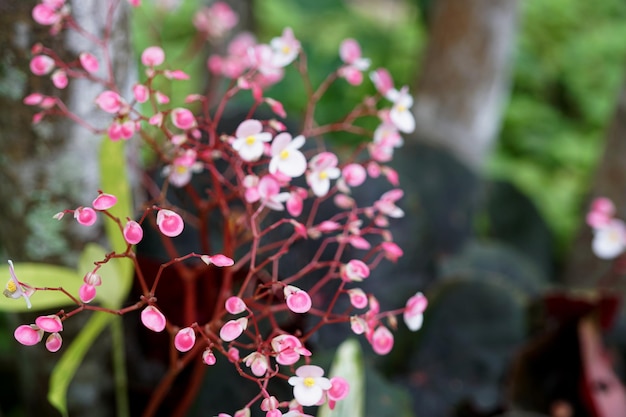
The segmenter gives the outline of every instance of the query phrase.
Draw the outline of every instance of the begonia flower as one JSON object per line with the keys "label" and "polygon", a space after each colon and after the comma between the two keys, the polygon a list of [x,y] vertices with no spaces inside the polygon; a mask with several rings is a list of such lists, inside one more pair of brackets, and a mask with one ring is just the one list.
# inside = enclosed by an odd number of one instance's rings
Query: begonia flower
{"label": "begonia flower", "polygon": [[54,59],[46,55],[37,55],[32,58],[30,62],[30,69],[33,74],[39,76],[48,74],[54,69],[55,65]]}
{"label": "begonia flower", "polygon": [[63,325],[61,320],[58,315],[48,315],[46,316],[41,316],[37,317],[35,321],[35,325],[43,331],[51,333],[55,333],[59,332],[63,330]]}
{"label": "begonia flower", "polygon": [[133,220],[128,220],[126,224],[123,229],[123,235],[125,240],[128,244],[135,245],[141,241],[143,237],[143,230],[140,224]]}
{"label": "begonia flower", "polygon": [[298,313],[305,313],[309,311],[312,305],[311,298],[307,292],[300,289],[294,286],[288,285],[284,289],[284,293],[287,305],[289,309],[293,312]]}
{"label": "begonia flower", "polygon": [[247,327],[248,319],[244,317],[238,319],[229,321],[224,324],[220,330],[220,338],[226,342],[230,342],[238,338],[243,332]]}
{"label": "begonia flower", "polygon": [[368,266],[361,260],[354,259],[350,261],[341,267],[341,276],[344,281],[361,281],[366,278],[370,275],[370,270]]}
{"label": "begonia flower", "polygon": [[203,353],[202,358],[204,363],[207,365],[211,366],[216,364],[217,360],[214,354],[211,349],[207,348]]}
{"label": "begonia flower", "polygon": [[264,376],[266,374],[269,367],[269,363],[266,357],[258,352],[253,352],[244,358],[244,364],[249,367],[251,371],[255,376],[260,377]]}
{"label": "begonia flower", "polygon": [[276,354],[276,362],[282,365],[293,365],[299,360],[300,356],[311,356],[311,352],[303,346],[300,340],[295,336],[288,334],[282,334],[273,338],[271,342],[272,348]]}
{"label": "begonia flower", "polygon": [[299,41],[295,38],[291,28],[285,28],[282,33],[281,37],[273,38],[270,43],[270,45],[273,51],[272,62],[276,67],[285,67],[294,61],[300,51],[301,46]]}
{"label": "begonia flower", "polygon": [[415,129],[415,119],[410,110],[413,104],[413,97],[408,94],[408,88],[404,86],[401,90],[393,93],[394,94],[388,93],[388,96],[393,103],[389,116],[394,125],[402,132],[407,133],[412,133]]}
{"label": "begonia flower", "polygon": [[341,175],[341,171],[337,167],[338,160],[336,155],[330,152],[322,152],[312,158],[309,162],[309,167],[310,171],[307,175],[307,181],[313,192],[316,196],[321,197],[325,196],[329,192],[331,179],[336,179]]}
{"label": "begonia flower", "polygon": [[147,48],[142,52],[141,57],[141,61],[144,66],[151,67],[159,66],[163,63],[165,58],[165,54],[162,48],[158,46],[152,46]]}
{"label": "begonia flower", "polygon": [[46,349],[52,353],[56,352],[61,349],[62,343],[62,338],[60,334],[55,332],[55,333],[50,334],[46,340],[45,345]]}
{"label": "begonia flower", "polygon": [[117,197],[111,194],[104,193],[100,192],[98,196],[94,199],[92,203],[92,207],[96,210],[101,211],[107,210],[114,206],[117,202]]}
{"label": "begonia flower", "polygon": [[351,85],[361,85],[363,78],[362,72],[367,70],[370,65],[370,60],[366,58],[362,58],[360,46],[356,40],[352,39],[346,39],[341,43],[339,51],[341,60],[346,64],[339,69],[339,76],[345,78]]}
{"label": "begonia flower", "polygon": [[79,207],[74,210],[74,217],[78,223],[84,226],[90,226],[95,223],[97,219],[97,215],[95,210],[90,207]]}
{"label": "begonia flower", "polygon": [[263,132],[263,127],[260,121],[253,119],[249,119],[242,122],[237,129],[235,134],[236,138],[232,144],[233,149],[238,152],[241,158],[246,161],[256,161],[263,155],[264,147],[264,143],[271,141],[272,135],[267,132]]}
{"label": "begonia flower", "polygon": [[361,309],[367,307],[368,303],[368,298],[366,294],[361,289],[357,288],[347,290],[351,304],[356,308]]}
{"label": "begonia flower", "polygon": [[596,256],[602,259],[613,259],[622,253],[626,248],[626,226],[623,221],[617,219],[613,219],[606,225],[594,229],[594,234],[592,242],[592,250]]}
{"label": "begonia flower", "polygon": [[156,222],[159,229],[165,236],[171,237],[175,237],[181,234],[184,228],[184,221],[180,215],[170,210],[164,209],[158,210]]}
{"label": "begonia flower", "polygon": [[239,297],[235,296],[231,296],[226,300],[225,305],[226,310],[231,314],[236,315],[246,311],[247,307],[244,301]]}
{"label": "begonia flower", "polygon": [[166,317],[155,307],[149,304],[141,313],[141,320],[145,327],[155,332],[160,332],[164,330],[166,326]]}
{"label": "begonia flower", "polygon": [[422,326],[423,322],[423,313],[429,303],[427,299],[420,291],[413,296],[408,299],[405,308],[403,315],[403,318],[407,326],[411,331],[415,331],[419,330]]}
{"label": "begonia flower", "polygon": [[34,325],[22,325],[18,326],[14,332],[14,336],[17,341],[21,344],[27,346],[32,346],[40,342],[43,337],[44,331],[39,328],[33,324]]}
{"label": "begonia flower", "polygon": [[323,398],[324,392],[332,387],[329,379],[324,377],[324,371],[321,367],[313,365],[303,365],[296,370],[296,376],[289,377],[288,383],[294,387],[293,392],[295,400],[302,406],[309,406],[316,405]]}
{"label": "begonia flower", "polygon": [[201,259],[205,264],[210,265],[214,265],[218,267],[226,267],[234,265],[234,261],[233,259],[222,254],[216,254],[211,256],[207,255],[201,255]]}
{"label": "begonia flower", "polygon": [[377,327],[369,339],[371,345],[375,353],[379,355],[385,355],[389,353],[392,349],[394,344],[394,339],[393,335],[390,330],[386,327],[381,325]]}
{"label": "begonia flower", "polygon": [[258,184],[257,189],[259,199],[263,205],[273,210],[282,211],[284,207],[283,203],[290,198],[290,193],[286,192],[280,192],[280,185],[276,178],[272,176],[267,175],[260,179]]}
{"label": "begonia flower", "polygon": [[189,130],[195,128],[197,124],[196,120],[193,114],[189,109],[183,108],[176,108],[172,110],[171,115],[172,123],[178,128],[184,130]]}
{"label": "begonia flower", "polygon": [[11,260],[8,260],[10,277],[7,283],[3,292],[4,296],[10,298],[16,299],[22,297],[25,299],[28,309],[33,308],[30,300],[30,296],[34,293],[34,289],[20,283],[16,275],[13,263]]}
{"label": "begonia flower", "polygon": [[306,171],[307,163],[305,157],[299,149],[304,145],[305,141],[304,136],[300,135],[292,139],[291,134],[284,132],[277,135],[274,139],[271,145],[271,153],[272,157],[269,166],[269,171],[273,174],[279,171],[288,176],[294,178],[301,176]]}
{"label": "begonia flower", "polygon": [[95,299],[97,291],[96,287],[93,285],[87,284],[83,284],[79,289],[79,297],[83,303],[89,303]]}
{"label": "begonia flower", "polygon": [[79,60],[81,65],[88,73],[93,74],[98,72],[99,67],[99,63],[97,58],[92,54],[87,52],[83,52],[79,54]]}
{"label": "begonia flower", "polygon": [[174,339],[174,344],[176,349],[181,352],[186,352],[190,350],[194,346],[196,339],[196,335],[194,329],[190,327],[186,327],[178,331]]}
{"label": "begonia flower", "polygon": [[196,151],[192,149],[188,149],[172,161],[171,165],[166,166],[163,170],[163,174],[167,176],[170,183],[171,184],[176,187],[183,187],[189,183],[194,173],[202,172],[203,166],[202,162],[197,161],[197,156]]}

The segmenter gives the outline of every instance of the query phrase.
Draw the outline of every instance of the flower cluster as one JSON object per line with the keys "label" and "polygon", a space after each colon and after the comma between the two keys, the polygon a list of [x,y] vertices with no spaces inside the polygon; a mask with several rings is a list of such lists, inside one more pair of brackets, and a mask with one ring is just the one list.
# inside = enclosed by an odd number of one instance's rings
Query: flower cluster
{"label": "flower cluster", "polygon": [[[58,220],[71,213],[80,226],[91,227],[105,221],[114,221],[126,247],[104,254],[85,275],[77,296],[62,290],[77,307],[73,311],[41,316],[33,324],[19,326],[14,337],[24,345],[36,345],[48,331],[46,346],[50,351],[60,350],[62,322],[87,309],[125,314],[140,310],[140,321],[149,331],[168,333],[176,355],[214,365],[220,355],[237,369],[239,375],[258,384],[259,393],[234,416],[249,416],[251,406],[257,402],[267,417],[304,416],[303,407],[328,403],[331,408],[348,394],[348,382],[341,377],[325,378],[323,369],[311,364],[310,338],[322,325],[343,323],[356,334],[363,335],[377,355],[389,354],[394,344],[393,331],[401,314],[409,330],[420,330],[427,301],[421,292],[411,296],[404,307],[388,311],[382,309],[375,295],[360,289],[359,282],[373,279],[376,266],[383,261],[395,262],[404,254],[387,226],[405,213],[398,205],[403,197],[397,172],[387,165],[403,142],[401,134],[413,132],[416,123],[410,110],[413,100],[405,86],[397,90],[388,71],[381,67],[370,74],[374,95],[366,97],[347,115],[323,126],[312,119],[320,98],[335,81],[359,86],[371,64],[355,39],[346,39],[339,47],[340,66],[308,96],[306,115],[300,130],[290,133],[279,119],[287,116],[281,102],[266,95],[269,87],[281,81],[285,73],[295,60],[306,78],[306,63],[301,44],[289,27],[265,45],[246,32],[231,39],[224,56],[210,55],[206,66],[216,80],[224,78],[228,85],[221,99],[205,94],[190,94],[178,104],[156,86],[190,81],[187,73],[170,65],[165,51],[160,46],[150,46],[141,52],[144,79],[135,84],[129,97],[116,88],[107,55],[85,50],[73,62],[64,62],[54,52],[38,44],[33,50],[32,72],[42,77],[51,73],[54,86],[64,89],[73,78],[85,78],[103,86],[93,104],[111,118],[106,126],[93,126],[67,109],[61,98],[32,93],[23,100],[28,105],[40,108],[33,121],[54,115],[64,116],[113,141],[141,140],[161,160],[164,185],[135,213],[120,217],[112,211],[119,198],[101,190],[91,204],[63,211],[53,216]],[[105,308],[97,304],[97,289],[105,279],[99,268],[117,258],[131,259],[142,295],[120,310]],[[192,21],[202,38],[211,43],[220,42],[239,19],[226,3],[218,2],[198,12]],[[168,257],[153,277],[146,277],[136,253],[147,226],[156,229]],[[76,25],[63,0],[41,2],[32,13],[38,24],[53,25],[53,33]],[[231,131],[217,131],[228,104],[235,95],[252,93],[255,105]],[[367,143],[344,159],[323,144],[322,136],[341,131],[361,135]],[[208,304],[218,306],[208,321],[198,321],[194,284],[208,279],[214,287],[204,295]],[[159,284],[167,269],[174,269],[185,287],[194,289],[185,300],[175,299]],[[386,178],[390,189],[382,190],[375,201],[361,201],[353,195],[356,188],[377,177]],[[11,278],[4,295],[29,301],[34,290],[43,290],[18,281],[10,261]],[[293,387],[293,398],[280,402],[267,389],[269,379],[280,377]],[[178,207],[167,198],[169,186],[190,193],[192,208]],[[199,252],[180,253],[177,243],[195,232]],[[306,240],[316,241],[316,248],[304,258],[292,255],[296,243]],[[221,218],[220,244],[209,233],[208,218],[217,216]],[[378,120],[378,126],[372,133],[354,123],[363,117]],[[306,317],[306,324],[294,332],[283,317]],[[267,105],[277,118],[264,119],[254,115],[258,107]],[[172,304],[184,310],[183,319],[174,319],[165,313]],[[171,373],[181,372],[181,362],[171,361]],[[211,186],[195,187],[194,177],[201,178]],[[297,265],[295,272],[285,272],[284,264]],[[95,46],[107,48],[105,41]]]}
{"label": "flower cluster", "polygon": [[597,257],[604,259],[614,259],[626,250],[626,225],[622,219],[615,218],[615,207],[612,201],[607,198],[601,197],[594,200],[586,217],[587,224],[593,229],[594,235],[592,242],[592,250]]}

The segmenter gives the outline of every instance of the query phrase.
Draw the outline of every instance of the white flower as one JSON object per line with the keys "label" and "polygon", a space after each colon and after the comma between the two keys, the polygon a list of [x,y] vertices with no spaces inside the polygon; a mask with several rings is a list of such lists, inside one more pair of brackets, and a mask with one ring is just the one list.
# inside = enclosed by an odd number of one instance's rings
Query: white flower
{"label": "white flower", "polygon": [[296,371],[296,376],[290,377],[288,383],[294,387],[293,391],[294,397],[299,404],[303,406],[311,406],[317,404],[323,397],[325,391],[331,388],[331,384],[328,378],[323,377],[324,371],[322,368],[314,365],[305,365],[300,367]]}
{"label": "white flower", "polygon": [[330,152],[322,152],[311,159],[309,163],[310,172],[307,175],[307,181],[316,196],[321,197],[325,196],[329,192],[330,186],[330,180],[338,178],[341,174],[341,172],[337,166],[338,161],[336,155]]}
{"label": "white flower", "polygon": [[305,139],[301,134],[293,139],[289,133],[284,132],[277,135],[274,139],[271,146],[271,151],[272,157],[270,161],[269,168],[270,173],[274,174],[278,171],[292,178],[298,177],[304,173],[306,169],[306,159],[303,154],[298,150],[305,144]]}
{"label": "white flower", "polygon": [[616,257],[622,253],[626,247],[626,226],[623,221],[617,219],[613,219],[605,225],[594,230],[594,237],[592,243],[592,250],[599,258],[606,259],[611,259]]}
{"label": "white flower", "polygon": [[408,94],[408,88],[405,86],[399,91],[393,89],[388,92],[387,98],[394,103],[389,114],[390,118],[393,123],[401,132],[408,133],[412,133],[415,129],[415,120],[413,115],[410,110],[413,104],[413,97]]}
{"label": "white flower", "polygon": [[278,37],[271,40],[270,45],[273,51],[272,62],[274,66],[281,68],[286,66],[295,60],[300,50],[300,42],[295,38],[291,28],[285,28],[281,37]]}
{"label": "white flower", "polygon": [[237,129],[236,134],[236,138],[232,144],[233,148],[237,151],[243,160],[248,161],[256,161],[263,155],[264,147],[264,142],[269,142],[271,139],[271,134],[267,132],[262,132],[263,127],[260,121],[254,119],[250,119],[242,122]]}

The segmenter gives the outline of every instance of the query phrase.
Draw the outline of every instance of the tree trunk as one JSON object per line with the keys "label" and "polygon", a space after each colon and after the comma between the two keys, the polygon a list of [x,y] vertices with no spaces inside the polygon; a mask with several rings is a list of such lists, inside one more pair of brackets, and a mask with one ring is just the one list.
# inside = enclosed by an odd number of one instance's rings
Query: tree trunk
{"label": "tree trunk", "polygon": [[[590,190],[590,199],[601,196],[610,198],[615,203],[617,211],[617,217],[623,219],[626,208],[626,195],[624,188],[626,181],[626,84],[620,93],[613,118],[608,129],[604,153],[598,163],[597,169]],[[562,282],[568,286],[585,287],[591,287],[600,285],[611,284],[625,273],[623,258],[613,264],[594,255],[591,250],[591,244],[593,236],[591,228],[583,223],[576,237],[564,266]],[[591,201],[586,201],[586,209]]]}
{"label": "tree trunk", "polygon": [[[0,109],[0,212],[3,216],[0,220],[0,258],[6,267],[6,259],[74,265],[84,243],[101,237],[101,231],[96,228],[79,227],[70,220],[57,221],[51,217],[61,210],[90,204],[99,187],[98,151],[102,138],[62,118],[48,117],[36,125],[30,124],[35,110],[22,103],[23,97],[33,92],[60,96],[71,111],[95,126],[103,127],[110,123],[110,116],[96,109],[93,98],[104,89],[84,80],[70,79],[67,90],[57,91],[48,76],[36,77],[29,72],[30,48],[38,42],[57,51],[63,59],[75,60],[80,52],[88,51],[101,58],[101,51],[76,34],[65,31],[53,39],[47,34],[48,28],[36,24],[31,18],[31,10],[38,2],[34,0],[0,0]],[[109,356],[107,338],[105,334],[89,353],[71,386],[68,403],[73,416],[106,416],[115,414],[110,397],[112,381],[103,370]],[[20,405],[23,415],[55,415],[45,400],[50,369],[59,359],[60,355],[51,355],[41,346],[19,349],[11,363],[14,369],[3,369],[2,374],[18,373],[17,383],[11,389],[21,389],[21,405],[16,392],[12,406]],[[122,1],[115,15],[111,49],[117,83],[127,98],[135,75],[128,33],[128,5]],[[98,36],[102,34],[107,14],[107,2],[99,0],[71,0],[70,5],[74,17],[82,27]],[[81,324],[79,319],[71,322],[64,332],[67,341],[75,338]],[[9,317],[9,325],[14,326],[34,319],[34,314]],[[0,269],[2,277],[8,276],[7,270]]]}
{"label": "tree trunk", "polygon": [[430,29],[429,40],[415,92],[416,139],[446,147],[456,156],[471,167],[480,168],[488,155],[498,133],[505,102],[508,97],[511,69],[510,59],[516,32],[517,0],[436,0],[430,18]]}

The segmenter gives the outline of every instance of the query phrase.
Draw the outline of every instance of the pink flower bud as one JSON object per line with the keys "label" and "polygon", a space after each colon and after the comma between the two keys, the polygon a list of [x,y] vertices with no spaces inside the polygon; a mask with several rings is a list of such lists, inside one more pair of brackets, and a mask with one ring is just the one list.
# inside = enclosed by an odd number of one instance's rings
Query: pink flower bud
{"label": "pink flower bud", "polygon": [[396,262],[399,258],[403,256],[403,251],[398,245],[393,242],[381,242],[381,247],[385,253],[385,257],[391,261]]}
{"label": "pink flower bud", "polygon": [[351,303],[355,308],[362,309],[368,306],[368,298],[366,294],[362,290],[358,288],[350,289],[349,288],[348,293]]}
{"label": "pink flower bud", "polygon": [[82,66],[88,73],[93,74],[97,72],[99,68],[99,63],[97,59],[93,54],[86,52],[82,52],[79,56],[79,60]]}
{"label": "pink flower bud", "polygon": [[262,411],[268,411],[277,409],[279,407],[279,403],[277,399],[273,396],[271,396],[263,399],[263,400],[260,407]]}
{"label": "pink flower bud", "polygon": [[395,187],[399,186],[400,181],[399,180],[399,175],[397,171],[387,166],[386,166],[382,168],[382,172],[390,183]]}
{"label": "pink flower bud", "polygon": [[96,286],[100,286],[102,282],[99,274],[92,272],[88,272],[83,278],[84,283],[95,287]]}
{"label": "pink flower bud", "polygon": [[231,320],[224,324],[220,330],[220,338],[226,342],[230,342],[238,338],[243,332],[247,327],[247,318],[244,317],[236,320]]}
{"label": "pink flower bud", "polygon": [[155,332],[160,332],[164,330],[166,325],[166,318],[155,306],[149,305],[142,311],[141,316],[141,320],[145,327]]}
{"label": "pink flower bud", "polygon": [[393,89],[393,80],[391,76],[387,70],[383,68],[379,68],[371,73],[370,77],[376,88],[382,96],[386,96],[389,91]]}
{"label": "pink flower bud", "polygon": [[403,316],[403,318],[408,328],[412,331],[416,331],[420,329],[422,325],[423,321],[423,313],[426,308],[428,304],[427,298],[420,292],[419,292],[408,299]]}
{"label": "pink flower bud", "polygon": [[368,266],[363,262],[359,260],[353,259],[343,266],[341,270],[341,276],[343,280],[348,282],[353,281],[361,281],[369,276],[370,270]]}
{"label": "pink flower bud", "polygon": [[317,228],[320,232],[328,232],[337,230],[340,228],[340,224],[336,222],[327,220],[320,223]]}
{"label": "pink flower bud", "polygon": [[353,163],[348,165],[344,167],[342,171],[342,175],[345,181],[349,186],[354,187],[361,185],[365,180],[367,176],[367,173],[365,169],[362,165]]}
{"label": "pink flower bud", "polygon": [[207,348],[203,353],[202,357],[205,364],[210,366],[215,365],[216,361],[217,361],[215,356],[212,351],[212,350]]}
{"label": "pink flower bud", "polygon": [[180,330],[176,335],[174,339],[174,344],[177,350],[181,352],[186,352],[193,348],[196,340],[195,330],[190,327],[187,327]]}
{"label": "pink flower bud", "polygon": [[232,347],[228,349],[227,354],[228,359],[231,363],[235,363],[239,362],[240,358],[239,350],[237,348],[233,347]]}
{"label": "pink flower bud", "polygon": [[46,349],[51,352],[56,352],[61,348],[62,344],[62,338],[59,333],[56,333],[56,332],[49,335],[45,343]]}
{"label": "pink flower bud", "polygon": [[380,165],[375,162],[371,161],[367,166],[367,170],[368,174],[371,178],[378,178],[380,175],[381,170]]}
{"label": "pink flower bud", "polygon": [[181,70],[175,70],[169,71],[171,70],[165,70],[164,72],[164,76],[169,79],[180,80],[187,80],[191,77],[183,71]]}
{"label": "pink flower bud", "polygon": [[160,65],[164,62],[165,56],[163,49],[157,46],[153,46],[145,49],[141,56],[141,61],[144,66],[152,67]]}
{"label": "pink flower bud", "polygon": [[362,54],[360,46],[356,40],[350,38],[344,40],[340,45],[340,57],[343,62],[349,64],[353,63],[360,58]]}
{"label": "pink flower bud", "polygon": [[14,332],[14,336],[17,341],[23,345],[28,346],[33,346],[41,341],[44,332],[34,325],[22,325],[18,326]]}
{"label": "pink flower bud", "polygon": [[83,284],[79,289],[79,297],[84,303],[88,303],[92,301],[96,296],[96,287],[92,285],[87,284]]}
{"label": "pink flower bud", "polygon": [[54,333],[59,332],[63,330],[63,325],[59,316],[55,315],[49,315],[45,316],[41,316],[37,317],[35,321],[35,325],[45,332]]}
{"label": "pink flower bud", "polygon": [[165,104],[169,103],[170,99],[167,95],[161,92],[157,91],[155,93],[156,99],[159,104]]}
{"label": "pink flower bud", "polygon": [[296,313],[305,313],[309,311],[312,306],[312,302],[310,297],[308,293],[294,286],[287,285],[284,289],[284,293],[286,300],[287,305],[290,310]]}
{"label": "pink flower bud", "polygon": [[272,111],[277,115],[282,118],[286,118],[287,114],[282,103],[274,99],[270,98],[265,98],[265,102],[269,105]]}
{"label": "pink flower bud", "polygon": [[258,352],[253,352],[244,359],[245,365],[249,367],[251,371],[255,376],[260,377],[266,374],[269,366],[269,363],[266,357]]}
{"label": "pink flower bud", "polygon": [[92,202],[92,207],[96,210],[102,211],[107,210],[114,206],[117,202],[117,197],[111,194],[104,193],[100,193]]}
{"label": "pink flower bud", "polygon": [[340,377],[332,377],[330,380],[331,384],[331,388],[326,392],[329,399],[335,401],[341,400],[347,397],[350,387],[348,382],[344,378]]}
{"label": "pink flower bud", "polygon": [[32,11],[32,16],[34,20],[38,23],[42,25],[47,26],[53,25],[58,22],[61,18],[60,14],[52,7],[46,4],[37,4]]}
{"label": "pink flower bud", "polygon": [[24,98],[23,101],[24,104],[32,106],[37,105],[41,103],[43,99],[43,95],[42,95],[38,93],[32,93]]}
{"label": "pink flower bud", "polygon": [[372,335],[370,342],[375,353],[379,355],[385,355],[389,353],[392,349],[394,344],[394,338],[392,333],[384,326],[378,326]]}
{"label": "pink flower bud", "polygon": [[231,296],[226,300],[225,305],[226,310],[231,314],[239,314],[245,311],[247,307],[244,301],[239,297],[235,296]]}
{"label": "pink flower bud", "polygon": [[157,126],[161,126],[163,121],[163,114],[161,113],[156,113],[155,115],[151,116],[148,122],[151,125]]}
{"label": "pink flower bud", "polygon": [[184,130],[188,130],[196,127],[196,120],[192,112],[185,108],[176,108],[172,110],[171,116],[173,124],[180,129]]}
{"label": "pink flower bud", "polygon": [[139,243],[143,237],[143,230],[140,224],[133,220],[129,220],[126,224],[123,230],[123,235],[126,242],[132,245]]}
{"label": "pink flower bud", "polygon": [[121,109],[124,102],[120,95],[113,91],[107,90],[98,95],[95,101],[96,105],[97,105],[104,111],[111,114],[118,113]]}
{"label": "pink flower bud", "polygon": [[366,332],[368,328],[366,321],[359,317],[355,316],[351,316],[350,319],[351,330],[356,334],[358,335],[362,334]]}
{"label": "pink flower bud", "polygon": [[337,194],[334,198],[333,200],[335,204],[338,208],[345,209],[349,209],[352,207],[354,207],[355,203],[354,199],[344,194]]}
{"label": "pink flower bud", "polygon": [[51,74],[51,79],[55,87],[59,89],[64,89],[66,88],[68,84],[68,80],[67,75],[65,71],[61,69],[57,69],[59,70],[54,71],[52,75]]}
{"label": "pink flower bud", "polygon": [[157,218],[156,222],[159,229],[165,236],[171,237],[175,237],[181,234],[184,228],[184,224],[183,220],[180,215],[172,211],[165,209],[160,209],[157,214]]}
{"label": "pink flower bud", "polygon": [[366,250],[370,249],[371,245],[366,239],[361,236],[353,235],[348,238],[348,243],[354,247],[358,249]]}
{"label": "pink flower bud", "polygon": [[97,216],[96,211],[89,207],[80,207],[74,210],[74,217],[78,223],[84,226],[90,226],[94,224],[97,220]]}
{"label": "pink flower bud", "polygon": [[137,102],[142,103],[146,102],[148,100],[149,96],[149,88],[144,85],[140,84],[136,84],[133,88],[133,93],[135,98]]}
{"label": "pink flower bud", "polygon": [[226,267],[234,265],[234,260],[222,254],[217,254],[212,256],[206,255],[201,255],[201,260],[208,265],[212,264],[218,267]]}
{"label": "pink flower bud", "polygon": [[37,55],[32,58],[30,62],[30,69],[32,73],[39,76],[49,74],[55,66],[54,60],[50,57],[46,55]]}

